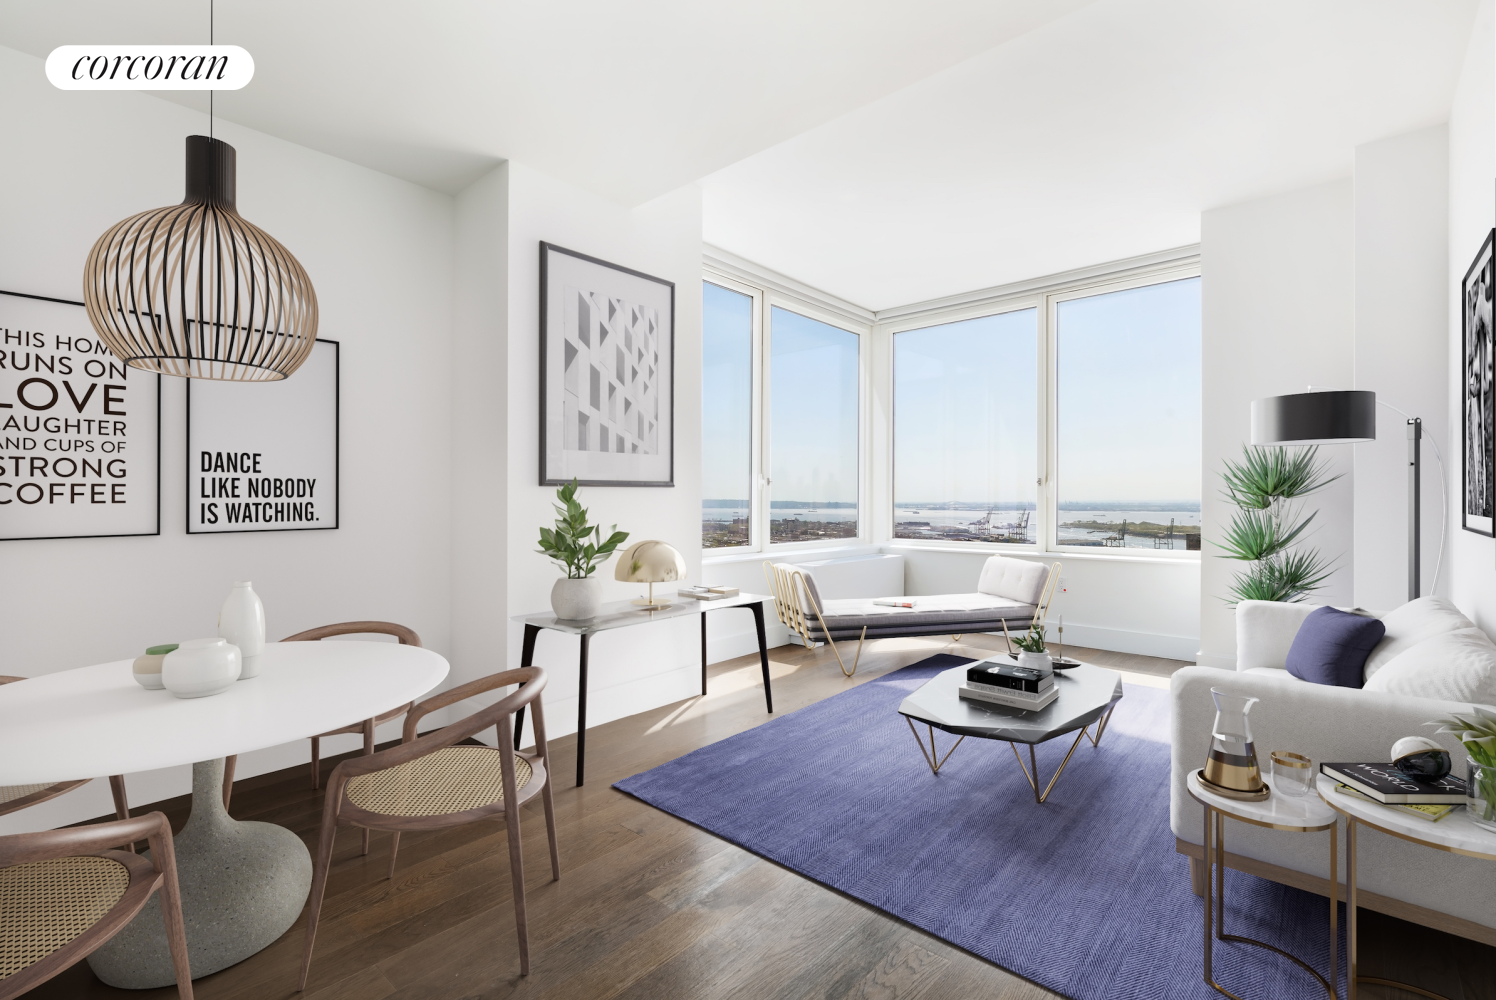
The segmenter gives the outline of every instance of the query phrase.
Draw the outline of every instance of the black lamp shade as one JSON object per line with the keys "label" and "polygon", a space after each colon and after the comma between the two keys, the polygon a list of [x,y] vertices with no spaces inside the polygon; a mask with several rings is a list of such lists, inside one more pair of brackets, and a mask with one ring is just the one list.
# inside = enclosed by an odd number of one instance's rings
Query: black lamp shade
{"label": "black lamp shade", "polygon": [[1371,441],[1376,439],[1376,393],[1369,391],[1323,391],[1269,397],[1253,401],[1251,408],[1251,440],[1253,445],[1288,445],[1351,444]]}

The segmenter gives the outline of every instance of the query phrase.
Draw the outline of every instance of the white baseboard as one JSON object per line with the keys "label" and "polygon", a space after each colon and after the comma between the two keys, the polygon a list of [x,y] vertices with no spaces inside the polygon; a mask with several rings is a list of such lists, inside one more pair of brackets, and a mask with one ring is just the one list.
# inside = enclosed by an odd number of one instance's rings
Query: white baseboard
{"label": "white baseboard", "polygon": [[[1064,638],[1067,644],[1120,652],[1148,655],[1195,662],[1199,641],[1198,637],[1168,635],[1093,626],[1066,622]],[[1051,621],[1047,637],[1051,643],[1057,641],[1059,637]]]}
{"label": "white baseboard", "polygon": [[[714,636],[709,625],[708,642],[708,663],[714,663],[756,653],[758,649],[756,631],[751,627],[747,630]],[[770,649],[790,643],[789,629],[771,618],[766,624],[766,644]]]}

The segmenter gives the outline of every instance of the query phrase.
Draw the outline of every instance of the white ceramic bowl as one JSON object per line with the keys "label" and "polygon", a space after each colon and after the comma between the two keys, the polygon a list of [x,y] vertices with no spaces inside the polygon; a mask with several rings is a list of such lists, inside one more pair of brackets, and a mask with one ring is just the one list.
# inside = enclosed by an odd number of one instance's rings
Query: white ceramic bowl
{"label": "white ceramic bowl", "polygon": [[238,647],[228,643],[225,639],[216,637],[188,641],[180,645],[178,649],[166,655],[162,662],[161,675],[163,686],[178,698],[196,698],[218,694],[234,684],[241,672],[241,655]]}

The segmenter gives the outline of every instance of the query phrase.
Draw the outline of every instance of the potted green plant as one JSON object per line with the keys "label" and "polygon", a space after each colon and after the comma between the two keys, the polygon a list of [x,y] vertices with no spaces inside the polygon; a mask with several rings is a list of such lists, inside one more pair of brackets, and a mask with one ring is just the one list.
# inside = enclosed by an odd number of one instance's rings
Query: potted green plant
{"label": "potted green plant", "polygon": [[1496,830],[1496,712],[1474,705],[1474,717],[1458,715],[1432,723],[1442,725],[1438,732],[1455,734],[1461,740],[1467,755],[1467,808],[1473,822],[1487,830]]}
{"label": "potted green plant", "polygon": [[551,596],[552,608],[558,618],[572,620],[592,618],[597,614],[601,603],[598,582],[592,574],[628,537],[628,533],[617,531],[616,524],[612,526],[610,535],[604,540],[600,526],[588,525],[588,512],[576,500],[578,484],[575,479],[557,490],[556,520],[554,529],[540,528],[539,552],[552,560],[567,574],[555,583]]}
{"label": "potted green plant", "polygon": [[1223,542],[1213,543],[1223,550],[1223,556],[1251,564],[1231,581],[1229,603],[1233,605],[1242,600],[1297,602],[1322,586],[1334,566],[1315,549],[1303,547],[1302,538],[1316,514],[1301,515],[1298,501],[1341,478],[1329,473],[1327,464],[1317,458],[1317,447],[1289,449],[1283,447],[1261,448],[1243,446],[1243,462],[1226,461],[1222,476],[1225,497],[1236,506]]}
{"label": "potted green plant", "polygon": [[1047,651],[1044,625],[1035,622],[1024,635],[1011,639],[1012,643],[1020,649],[1017,659],[1019,665],[1039,671],[1043,676],[1053,673],[1053,662]]}

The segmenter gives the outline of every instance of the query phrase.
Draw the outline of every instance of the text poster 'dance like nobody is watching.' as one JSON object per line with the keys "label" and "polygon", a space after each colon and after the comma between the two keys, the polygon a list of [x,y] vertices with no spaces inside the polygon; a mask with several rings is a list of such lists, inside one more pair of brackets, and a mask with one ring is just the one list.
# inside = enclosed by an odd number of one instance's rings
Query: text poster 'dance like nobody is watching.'
{"label": "text poster 'dance like nobody is watching.'", "polygon": [[159,447],[160,375],[128,367],[112,355],[92,330],[83,303],[0,291],[0,540],[159,534]]}
{"label": "text poster 'dance like nobody is watching.'", "polygon": [[333,529],[338,527],[339,406],[339,343],[318,339],[304,364],[287,379],[257,383],[188,379],[187,398],[187,532],[192,533]]}

